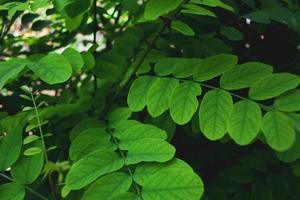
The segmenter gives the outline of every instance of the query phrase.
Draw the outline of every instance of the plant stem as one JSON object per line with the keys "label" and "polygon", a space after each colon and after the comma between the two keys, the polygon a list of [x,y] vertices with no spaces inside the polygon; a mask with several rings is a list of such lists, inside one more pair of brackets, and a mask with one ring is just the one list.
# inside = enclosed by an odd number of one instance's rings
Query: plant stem
{"label": "plant stem", "polygon": [[[43,200],[48,200],[48,198],[47,198],[41,194],[37,192],[29,187],[25,185],[23,185],[24,188],[32,193],[38,197]],[[6,175],[2,173],[0,173],[0,176],[12,182],[15,182],[13,179]]]}
{"label": "plant stem", "polygon": [[189,2],[189,0],[185,0],[187,1],[183,1],[174,12],[173,16],[169,19],[169,21],[164,21],[164,25],[163,26],[156,35],[153,40],[149,43],[147,48],[144,52],[141,58],[138,62],[134,68],[129,68],[125,74],[123,78],[119,84],[117,89],[108,106],[108,111],[109,111],[114,101],[118,98],[120,94],[127,85],[132,78],[136,73],[142,65],[144,61],[155,45],[157,41],[161,35],[166,29],[170,25],[170,21],[172,20],[180,13],[181,7],[184,4]]}
{"label": "plant stem", "polygon": [[[204,87],[206,88],[213,89],[218,89],[226,91],[231,94],[231,95],[243,100],[252,101],[254,101],[250,99],[239,95],[229,91],[222,88],[217,87],[207,84],[203,83],[199,81],[192,80],[188,80],[181,78],[172,77],[172,78],[182,81],[188,81],[193,82],[199,84]],[[269,111],[274,109],[269,106],[267,106],[263,104],[256,102],[263,110],[268,111]],[[163,76],[157,76],[153,75],[153,77],[163,78],[161,77]]]}
{"label": "plant stem", "polygon": [[46,150],[46,146],[44,138],[44,135],[42,130],[40,118],[36,103],[35,99],[31,91],[30,93],[31,97],[34,107],[36,118],[38,123],[38,127],[40,135],[42,142],[44,153],[46,164],[49,162]]}
{"label": "plant stem", "polygon": [[[125,163],[125,158],[126,158],[123,152],[119,147],[119,144],[117,140],[114,136],[111,130],[109,128],[108,131],[110,134],[112,138],[114,143],[117,145],[118,149],[119,152]],[[142,196],[141,196],[139,188],[135,182],[133,181],[133,186],[136,191],[137,195],[143,200]],[[126,168],[129,174],[132,178],[133,179],[133,173],[130,168],[126,165]]]}

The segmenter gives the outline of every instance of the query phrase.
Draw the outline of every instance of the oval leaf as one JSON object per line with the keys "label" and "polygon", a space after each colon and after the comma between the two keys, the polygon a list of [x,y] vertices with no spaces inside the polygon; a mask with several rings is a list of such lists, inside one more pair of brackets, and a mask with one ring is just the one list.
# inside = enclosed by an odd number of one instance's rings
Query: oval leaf
{"label": "oval leaf", "polygon": [[185,199],[192,200],[200,200],[203,193],[203,184],[201,179],[193,172],[189,170],[183,170],[179,169],[175,170],[166,170],[160,171],[154,174],[147,179],[143,188],[142,194],[143,200],[160,200],[164,199],[173,200],[181,200]]}
{"label": "oval leaf", "polygon": [[278,110],[285,111],[289,112],[300,111],[300,89],[294,89],[296,90],[289,91],[287,92],[275,99],[274,103],[274,107]]}
{"label": "oval leaf", "polygon": [[150,89],[147,100],[147,105],[148,111],[151,116],[156,117],[160,115],[164,112],[169,108],[172,95],[175,89],[179,84],[179,81],[175,79],[169,78],[160,78],[155,81]]}
{"label": "oval leaf", "polygon": [[199,118],[200,128],[203,133],[208,139],[212,140],[216,140],[220,139],[224,136],[227,131],[227,127],[230,115],[232,111],[233,107],[233,103],[231,95],[227,91],[216,89],[206,93],[202,100],[199,112]]}
{"label": "oval leaf", "polygon": [[6,184],[0,185],[0,195],[1,193],[0,199],[3,200],[23,200],[25,196],[25,191],[24,187],[16,183],[8,183]]}
{"label": "oval leaf", "polygon": [[119,155],[114,152],[106,150],[100,150],[93,152],[83,158],[74,164],[71,168],[66,177],[66,181],[65,182],[67,187],[72,190],[77,190],[82,188],[89,184],[95,180],[99,177],[103,175],[117,170],[123,167],[124,161]]}
{"label": "oval leaf", "polygon": [[267,76],[260,80],[255,83],[251,88],[249,92],[249,95],[252,99],[257,100],[263,100],[272,98],[277,96],[287,91],[295,88],[299,85],[300,81],[299,77],[295,75],[287,73],[276,73],[278,74],[274,74]]}
{"label": "oval leaf", "polygon": [[246,145],[250,143],[256,137],[259,132],[261,123],[262,115],[260,107],[254,102],[247,100],[243,100],[234,104],[233,110],[230,118],[228,128],[228,132],[231,137],[237,144],[242,145]]}
{"label": "oval leaf", "polygon": [[274,150],[279,151],[285,151],[289,149],[293,144],[295,140],[295,131],[291,121],[286,115],[280,112],[276,111],[269,111],[264,115],[262,124],[262,129],[267,142]]}
{"label": "oval leaf", "polygon": [[201,94],[201,88],[199,84],[191,82],[184,82],[177,87],[173,93],[170,105],[170,113],[172,118],[176,123],[181,125],[185,124],[190,121],[192,117],[196,111],[198,107],[198,103],[197,96]]}
{"label": "oval leaf", "polygon": [[115,172],[117,173],[112,173],[104,176],[100,178],[91,185],[84,194],[82,198],[82,200],[93,200],[97,199],[104,200],[108,200],[112,199],[116,196],[121,194],[127,192],[130,187],[132,183],[132,177],[122,172]]}
{"label": "oval leaf", "polygon": [[36,75],[37,76],[44,81],[49,84],[53,84],[62,83],[68,80],[71,76],[72,72],[72,68],[70,64],[67,59],[63,56],[56,53],[52,53],[48,55],[39,60],[38,62],[34,63],[29,63],[28,66]]}

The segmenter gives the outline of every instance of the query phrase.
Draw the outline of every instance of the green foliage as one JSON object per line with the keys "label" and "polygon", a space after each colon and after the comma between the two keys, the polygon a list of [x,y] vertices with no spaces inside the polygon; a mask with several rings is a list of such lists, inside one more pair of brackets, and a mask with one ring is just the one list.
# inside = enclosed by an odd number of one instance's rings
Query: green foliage
{"label": "green foliage", "polygon": [[[169,200],[240,199],[271,200],[300,199],[299,187],[300,183],[300,89],[298,45],[300,23],[299,6],[296,1],[210,0],[149,0],[145,1],[125,0],[54,0],[18,1],[0,0],[0,200],[42,199],[47,200],[69,199],[76,200]],[[285,47],[272,46],[283,41],[287,46],[291,45],[292,52],[285,52]],[[272,37],[286,33],[286,38],[273,42]],[[264,51],[280,49],[281,52],[270,56],[260,49]],[[282,61],[281,54],[287,55],[288,59]]]}

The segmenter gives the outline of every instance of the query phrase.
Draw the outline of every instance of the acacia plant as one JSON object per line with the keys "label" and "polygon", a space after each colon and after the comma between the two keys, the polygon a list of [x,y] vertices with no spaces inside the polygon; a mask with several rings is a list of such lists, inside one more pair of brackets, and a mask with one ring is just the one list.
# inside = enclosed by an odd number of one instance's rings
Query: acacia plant
{"label": "acacia plant", "polygon": [[300,9],[298,0],[95,0],[0,0],[0,196],[0,200],[56,200],[63,199],[78,200],[220,200],[275,200],[300,199],[300,112],[299,68],[300,60],[299,51]]}

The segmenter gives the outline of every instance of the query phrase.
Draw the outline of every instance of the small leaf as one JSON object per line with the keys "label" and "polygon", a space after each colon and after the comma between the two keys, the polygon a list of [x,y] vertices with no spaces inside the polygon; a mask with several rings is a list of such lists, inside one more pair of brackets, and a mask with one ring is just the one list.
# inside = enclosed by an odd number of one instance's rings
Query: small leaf
{"label": "small leaf", "polygon": [[127,102],[129,107],[131,110],[131,111],[135,112],[143,110],[147,103],[147,100],[150,88],[151,88],[155,80],[155,78],[153,77],[147,76],[144,76],[137,78],[132,84],[128,94]]}
{"label": "small leaf", "polygon": [[253,141],[254,138],[258,135],[260,128],[262,117],[261,110],[259,106],[254,102],[247,100],[243,100],[234,104],[233,110],[230,118],[228,128],[228,132],[231,137],[237,144],[242,145],[246,145]]}
{"label": "small leaf", "polygon": [[280,96],[275,99],[274,103],[274,107],[278,110],[285,111],[289,112],[300,111],[300,89],[296,89],[287,92]]}
{"label": "small leaf", "polygon": [[182,13],[189,14],[193,14],[202,16],[206,16],[217,17],[213,12],[203,7],[193,4],[186,4],[181,7],[185,8],[180,12]]}
{"label": "small leaf", "polygon": [[33,100],[29,97],[25,95],[19,95],[20,97],[26,100],[31,101]]}
{"label": "small leaf", "polygon": [[176,9],[182,2],[181,0],[166,0],[162,1],[158,0],[151,0],[147,2],[144,15],[145,19],[150,20],[154,20],[158,18],[160,16],[168,13],[171,11]]}
{"label": "small leaf", "polygon": [[209,80],[222,74],[229,70],[236,65],[238,60],[236,56],[232,55],[224,54],[220,54],[218,55],[209,57],[202,60],[194,67],[194,72],[193,79],[197,81],[204,81]]}
{"label": "small leaf", "polygon": [[150,89],[147,100],[147,108],[149,113],[152,117],[156,117],[160,115],[164,112],[169,108],[172,95],[175,89],[179,84],[179,81],[175,79],[169,78],[160,78],[155,81]]}
{"label": "small leaf", "polygon": [[89,154],[77,162],[73,164],[73,165],[67,175],[65,182],[67,187],[72,190],[78,190],[86,186],[91,183],[99,177],[108,173],[113,172],[123,167],[124,161],[119,155],[114,152],[107,150],[99,150]]}
{"label": "small leaf", "polygon": [[39,139],[40,139],[40,137],[36,135],[29,135],[31,136],[28,136],[24,139],[23,144],[25,144],[23,145],[28,144]]}
{"label": "small leaf", "polygon": [[1,193],[0,199],[3,200],[23,200],[25,197],[25,190],[23,186],[16,183],[8,183],[0,185],[0,195]]}
{"label": "small leaf", "polygon": [[36,147],[32,147],[30,148],[26,150],[25,150],[23,154],[27,156],[30,156],[38,154],[42,152],[42,150],[40,148]]}
{"label": "small leaf", "polygon": [[48,152],[54,150],[58,148],[57,146],[52,146],[48,148],[47,149],[46,151]]}
{"label": "small leaf", "polygon": [[185,124],[191,120],[198,107],[198,103],[197,96],[201,94],[201,88],[199,84],[191,82],[184,82],[177,87],[173,93],[170,105],[170,113],[172,118],[176,123],[181,125]]}
{"label": "small leaf", "polygon": [[233,27],[227,26],[223,26],[220,31],[220,33],[224,36],[229,40],[234,41],[239,41],[245,38],[244,37],[244,36],[240,31]]}
{"label": "small leaf", "polygon": [[31,94],[31,90],[28,86],[24,85],[20,87],[21,90],[28,94]]}
{"label": "small leaf", "polygon": [[194,36],[195,34],[195,33],[192,28],[185,23],[181,21],[174,21],[176,20],[172,21],[171,26],[172,29],[177,31],[183,34],[183,35],[190,36]]}
{"label": "small leaf", "polygon": [[234,10],[231,6],[226,4],[219,0],[191,0],[190,3],[192,3],[204,5],[212,7],[219,7],[225,9],[229,11],[234,12]]}
{"label": "small leaf", "polygon": [[295,131],[291,121],[286,115],[280,112],[276,111],[269,111],[264,115],[262,125],[262,130],[266,139],[267,143],[275,150],[280,152],[285,151],[292,147],[293,144],[295,140]]}
{"label": "small leaf", "polygon": [[173,200],[181,200],[185,199],[192,200],[200,200],[204,190],[202,180],[193,172],[189,170],[175,169],[171,169],[169,170],[165,170],[155,173],[149,177],[146,181],[142,192],[142,196],[144,200],[160,200],[164,199]]}
{"label": "small leaf", "polygon": [[222,75],[220,82],[221,87],[228,90],[233,90],[245,88],[250,87],[254,84],[259,80],[267,76],[272,74],[273,70],[272,66],[257,62],[250,62],[240,65],[238,65],[229,70]]}
{"label": "small leaf", "polygon": [[165,162],[171,160],[174,156],[176,151],[174,147],[167,142],[163,141],[159,139],[142,139],[144,140],[139,140],[139,143],[137,143],[129,149],[125,160],[126,165],[136,164],[140,162],[153,162],[151,161],[160,162]]}
{"label": "small leaf", "polygon": [[200,128],[203,133],[208,139],[213,140],[217,140],[222,138],[226,134],[228,125],[229,118],[233,108],[233,103],[231,95],[227,91],[216,89],[206,93],[202,100],[200,107],[199,114],[199,118]]}
{"label": "small leaf", "polygon": [[86,200],[105,199],[112,199],[116,196],[121,194],[127,192],[130,187],[132,183],[132,177],[122,172],[115,172],[101,177],[96,181],[87,189],[82,198],[82,200]]}
{"label": "small leaf", "polygon": [[272,98],[277,96],[287,91],[295,88],[299,85],[300,81],[300,80],[299,76],[287,73],[276,73],[278,74],[274,74],[267,76],[260,80],[255,83],[251,88],[249,92],[249,95],[252,99],[257,100],[263,100]]}

